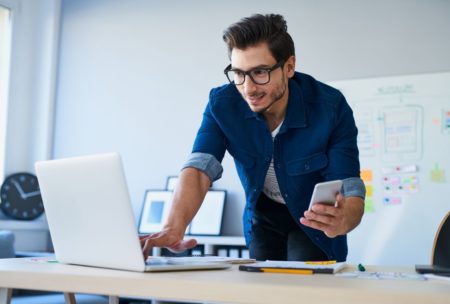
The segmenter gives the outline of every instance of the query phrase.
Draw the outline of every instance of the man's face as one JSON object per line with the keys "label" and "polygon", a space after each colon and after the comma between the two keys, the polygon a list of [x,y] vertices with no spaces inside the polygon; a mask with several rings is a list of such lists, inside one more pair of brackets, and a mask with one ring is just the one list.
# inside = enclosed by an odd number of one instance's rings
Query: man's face
{"label": "man's face", "polygon": [[[288,78],[293,76],[294,70],[295,58],[292,56],[283,66],[270,72],[270,80],[267,84],[261,85],[254,83],[248,74],[245,77],[245,82],[240,85],[235,85],[253,112],[262,113],[269,111],[276,111],[276,108],[284,107],[287,103],[288,96],[287,83]],[[275,65],[277,61],[272,55],[266,43],[262,43],[255,46],[248,47],[245,50],[234,48],[231,53],[231,65],[233,69],[237,69],[243,71],[249,71],[256,68],[269,68]]]}

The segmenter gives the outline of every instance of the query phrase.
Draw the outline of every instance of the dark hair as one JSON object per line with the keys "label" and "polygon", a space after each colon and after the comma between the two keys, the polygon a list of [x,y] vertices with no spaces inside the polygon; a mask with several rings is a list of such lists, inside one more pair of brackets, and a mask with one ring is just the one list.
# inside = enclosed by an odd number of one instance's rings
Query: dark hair
{"label": "dark hair", "polygon": [[230,58],[233,48],[246,49],[247,47],[256,45],[262,42],[267,42],[269,49],[274,57],[277,61],[286,60],[291,56],[295,55],[294,43],[291,36],[287,33],[287,26],[286,22],[282,16],[277,14],[270,14],[264,15],[260,14],[256,14],[249,17],[244,18],[229,27],[224,31],[223,38],[228,47],[228,54]]}

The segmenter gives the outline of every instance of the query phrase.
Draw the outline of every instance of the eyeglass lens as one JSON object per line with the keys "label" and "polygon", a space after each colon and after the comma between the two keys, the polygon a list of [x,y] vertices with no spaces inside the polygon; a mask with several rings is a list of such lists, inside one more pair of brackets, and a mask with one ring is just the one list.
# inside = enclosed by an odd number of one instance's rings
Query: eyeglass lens
{"label": "eyeglass lens", "polygon": [[227,71],[227,76],[230,81],[235,81],[233,82],[237,85],[244,84],[245,80],[246,75],[250,76],[251,79],[257,84],[265,84],[269,82],[270,80],[270,70],[264,69],[253,69],[253,70],[246,72],[241,71],[237,70],[233,70]]}

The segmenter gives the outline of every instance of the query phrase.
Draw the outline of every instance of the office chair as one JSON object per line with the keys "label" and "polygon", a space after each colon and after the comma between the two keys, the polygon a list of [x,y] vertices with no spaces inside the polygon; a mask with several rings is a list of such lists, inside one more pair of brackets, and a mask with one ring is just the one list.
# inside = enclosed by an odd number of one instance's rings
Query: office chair
{"label": "office chair", "polygon": [[431,265],[416,265],[415,267],[417,272],[422,273],[432,273],[450,276],[450,213],[449,211],[442,221],[436,233],[433,245],[431,257]]}

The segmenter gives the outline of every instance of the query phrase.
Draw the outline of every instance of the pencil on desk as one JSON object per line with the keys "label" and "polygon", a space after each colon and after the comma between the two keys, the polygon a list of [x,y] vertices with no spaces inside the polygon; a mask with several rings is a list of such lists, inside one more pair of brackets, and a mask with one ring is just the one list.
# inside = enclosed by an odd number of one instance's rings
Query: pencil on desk
{"label": "pencil on desk", "polygon": [[274,268],[259,268],[261,272],[273,273],[292,274],[313,275],[313,271],[312,270],[304,269],[292,269]]}
{"label": "pencil on desk", "polygon": [[310,275],[314,273],[313,270],[309,269],[300,269],[284,268],[280,268],[260,267],[253,267],[244,265],[240,265],[238,270],[241,270],[251,272],[275,273],[294,274]]}
{"label": "pencil on desk", "polygon": [[329,260],[325,261],[306,261],[305,264],[310,265],[328,265],[335,264],[338,262],[335,260]]}

